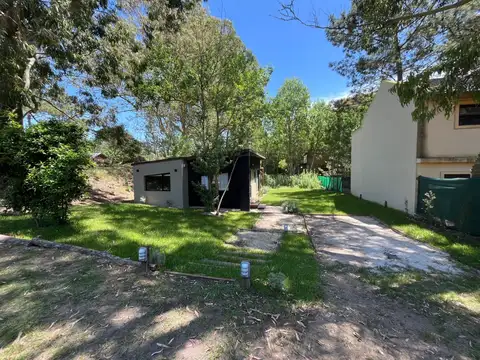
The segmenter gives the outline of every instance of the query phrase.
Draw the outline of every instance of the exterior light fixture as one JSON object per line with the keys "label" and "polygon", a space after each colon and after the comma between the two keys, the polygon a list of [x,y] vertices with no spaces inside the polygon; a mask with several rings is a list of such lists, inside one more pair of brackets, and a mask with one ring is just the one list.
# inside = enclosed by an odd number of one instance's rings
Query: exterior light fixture
{"label": "exterior light fixture", "polygon": [[146,247],[140,247],[138,251],[138,260],[141,262],[146,262],[147,260],[147,252],[148,252]]}
{"label": "exterior light fixture", "polygon": [[148,272],[148,248],[146,247],[140,247],[138,251],[138,257],[139,261],[145,264],[145,273],[147,276]]}
{"label": "exterior light fixture", "polygon": [[251,287],[250,286],[250,277],[251,273],[250,262],[248,261],[242,261],[241,264],[240,269],[241,281],[242,287],[247,288]]}

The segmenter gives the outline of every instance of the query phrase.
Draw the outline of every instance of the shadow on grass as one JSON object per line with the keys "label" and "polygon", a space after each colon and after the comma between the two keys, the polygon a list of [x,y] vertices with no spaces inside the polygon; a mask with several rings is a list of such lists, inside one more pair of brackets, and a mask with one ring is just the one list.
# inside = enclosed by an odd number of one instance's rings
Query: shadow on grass
{"label": "shadow on grass", "polygon": [[[357,328],[363,340],[373,342],[394,358],[398,350],[407,353],[422,345],[422,341],[414,337],[407,342],[398,343],[393,351],[372,332],[360,330],[356,316],[350,319],[342,315],[345,309],[340,304],[328,303],[328,308],[304,309],[294,310],[285,301],[259,296],[253,292],[243,291],[235,284],[204,281],[161,275],[157,277],[145,277],[141,271],[126,267],[113,265],[82,255],[57,250],[0,245],[0,262],[7,265],[0,268],[0,336],[1,356],[10,359],[51,358],[58,359],[87,357],[92,358],[135,359],[157,358],[151,355],[162,350],[158,357],[175,358],[202,359],[215,357],[236,359],[249,357],[274,358],[281,355],[288,358],[352,357],[352,352],[337,332],[318,332],[313,323],[321,321],[321,329],[343,329],[347,327]],[[286,241],[284,245],[299,255],[304,252],[293,242]],[[291,335],[266,340],[270,331]],[[468,355],[461,349],[452,353],[459,357]],[[276,316],[276,325],[272,320],[272,313]],[[331,344],[327,348],[319,343]]]}
{"label": "shadow on grass", "polygon": [[[295,324],[297,320],[283,301],[272,299],[268,301],[252,292],[244,292],[235,284],[203,281],[161,275],[157,278],[145,277],[140,271],[132,268],[110,265],[86,256],[63,251],[0,245],[0,261],[8,265],[0,267],[0,341],[1,355],[9,359],[40,358],[45,357],[59,359],[86,356],[96,358],[113,358],[117,359],[150,358],[152,353],[163,350],[163,356],[174,357],[178,352],[183,358],[204,359],[209,350],[213,355],[218,351],[232,358],[243,358],[247,356],[246,345],[260,338],[271,324],[270,314],[281,314],[281,321]],[[255,320],[244,320],[250,315],[255,315]],[[254,308],[261,313],[251,313]]]}
{"label": "shadow on grass", "polygon": [[[74,207],[70,223],[66,225],[37,228],[29,217],[5,217],[0,220],[0,233],[29,238],[39,235],[45,239],[108,252],[124,258],[137,259],[138,247],[147,245],[157,248],[166,254],[166,268],[175,271],[230,278],[239,278],[239,268],[218,266],[202,263],[202,259],[217,259],[226,252],[225,241],[240,229],[251,228],[258,217],[258,213],[232,212],[220,217],[207,216],[196,210],[186,210],[168,209],[136,204],[104,204],[102,205]],[[253,281],[257,289],[261,289],[266,293],[270,293],[267,281],[268,275],[272,272],[283,272],[289,278],[289,295],[301,300],[313,300],[317,298],[319,284],[317,267],[313,252],[307,238],[292,236],[284,241],[279,252],[268,256],[271,261],[267,264],[252,265],[252,273],[255,277]],[[308,275],[301,275],[302,270]],[[248,249],[241,250],[248,253]]]}

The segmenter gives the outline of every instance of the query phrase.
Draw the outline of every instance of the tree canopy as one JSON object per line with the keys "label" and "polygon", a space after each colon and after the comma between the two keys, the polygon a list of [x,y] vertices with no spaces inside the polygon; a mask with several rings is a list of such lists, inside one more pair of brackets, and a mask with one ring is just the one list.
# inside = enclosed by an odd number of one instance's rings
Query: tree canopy
{"label": "tree canopy", "polygon": [[[9,113],[14,113],[17,122],[23,124],[25,116],[36,114],[40,109],[64,116],[68,119],[89,113],[91,121],[95,122],[101,111],[95,94],[87,86],[93,85],[103,86],[104,95],[117,95],[109,92],[107,84],[114,78],[123,78],[128,53],[137,52],[155,33],[167,29],[175,28],[177,15],[198,1],[166,0],[120,0],[116,1],[96,0],[54,0],[50,1],[34,0],[5,0],[0,3],[0,77],[2,81],[0,92],[0,118],[5,123]],[[75,82],[80,89],[74,94],[66,88],[67,83],[73,88]],[[135,14],[136,21],[125,15]]]}
{"label": "tree canopy", "polygon": [[281,19],[300,21],[306,25],[326,30],[327,37],[333,45],[344,48],[344,60],[332,64],[333,68],[350,80],[350,84],[355,88],[366,88],[370,89],[384,79],[392,79],[397,82],[394,89],[403,104],[415,102],[414,120],[428,121],[438,112],[450,113],[461,95],[467,92],[477,92],[480,87],[480,59],[479,40],[480,22],[478,16],[479,0],[409,0],[400,2],[395,0],[352,0],[350,9],[337,16],[331,14],[327,25],[320,24],[316,16],[310,22],[299,17],[295,8],[295,2],[284,3],[281,8]]}

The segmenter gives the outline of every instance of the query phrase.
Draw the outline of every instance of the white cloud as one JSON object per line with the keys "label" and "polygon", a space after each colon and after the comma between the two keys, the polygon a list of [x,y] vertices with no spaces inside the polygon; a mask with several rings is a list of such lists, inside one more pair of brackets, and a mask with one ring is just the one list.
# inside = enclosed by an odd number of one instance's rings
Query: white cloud
{"label": "white cloud", "polygon": [[348,89],[341,92],[333,93],[331,93],[325,96],[322,96],[312,97],[312,102],[321,101],[323,101],[329,103],[329,102],[337,100],[350,96],[351,94],[350,89],[349,91]]}

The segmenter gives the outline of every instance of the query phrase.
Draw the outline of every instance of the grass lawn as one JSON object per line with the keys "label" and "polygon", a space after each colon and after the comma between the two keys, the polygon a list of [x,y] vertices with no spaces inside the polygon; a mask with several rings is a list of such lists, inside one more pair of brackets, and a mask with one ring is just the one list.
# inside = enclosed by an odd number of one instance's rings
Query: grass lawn
{"label": "grass lawn", "polygon": [[[289,235],[285,237],[279,250],[275,254],[235,247],[224,242],[238,231],[236,230],[251,228],[258,218],[259,214],[242,212],[230,212],[221,217],[205,216],[200,211],[168,209],[136,204],[104,204],[106,205],[73,206],[70,224],[61,226],[55,225],[37,228],[30,216],[0,216],[0,233],[29,239],[39,235],[44,239],[100,250],[105,250],[120,257],[137,259],[138,247],[148,245],[156,247],[166,254],[166,268],[174,271],[203,274],[213,276],[237,278],[239,274],[239,267],[225,267],[202,263],[202,259],[209,259],[225,261],[243,259],[250,259],[252,263],[252,280],[256,288],[266,290],[268,274],[272,272],[283,272],[287,277],[287,285],[288,293],[298,299],[307,300],[315,299],[319,294],[319,270],[308,238],[302,235]],[[266,262],[258,261],[259,257]]]}
{"label": "grass lawn", "polygon": [[293,188],[279,188],[270,190],[262,199],[262,203],[273,205],[280,205],[286,200],[294,200],[298,202],[299,208],[302,213],[311,214],[361,215],[374,216],[393,228],[402,232],[414,239],[428,243],[447,252],[456,260],[466,265],[480,269],[480,239],[471,237],[459,238],[455,233],[434,231],[409,219],[403,212],[384,207],[378,204],[357,198],[348,194],[328,192],[321,190],[308,190]]}

